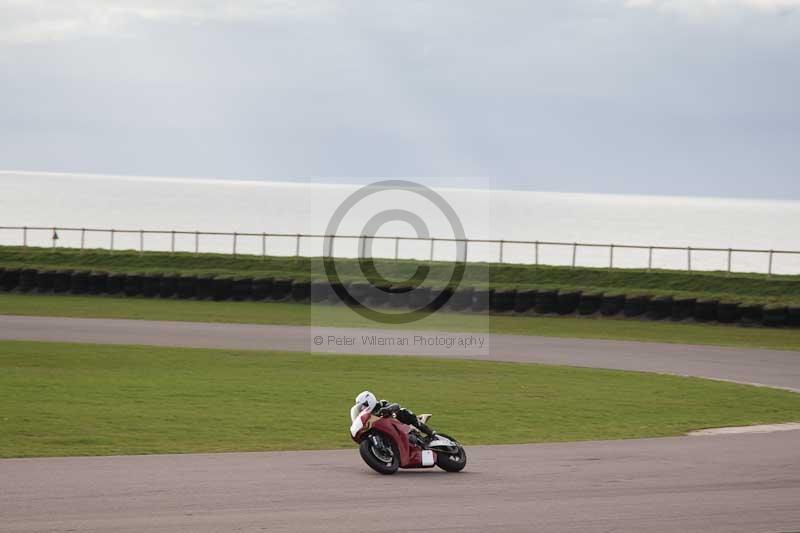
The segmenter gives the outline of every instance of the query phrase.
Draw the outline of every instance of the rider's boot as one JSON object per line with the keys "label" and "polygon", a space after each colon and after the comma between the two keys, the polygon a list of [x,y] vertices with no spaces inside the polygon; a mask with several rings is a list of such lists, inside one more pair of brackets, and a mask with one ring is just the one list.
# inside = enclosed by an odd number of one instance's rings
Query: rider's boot
{"label": "rider's boot", "polygon": [[418,429],[429,437],[429,439],[433,439],[436,435],[436,432],[424,423],[420,421],[418,421],[417,429],[418,427]]}

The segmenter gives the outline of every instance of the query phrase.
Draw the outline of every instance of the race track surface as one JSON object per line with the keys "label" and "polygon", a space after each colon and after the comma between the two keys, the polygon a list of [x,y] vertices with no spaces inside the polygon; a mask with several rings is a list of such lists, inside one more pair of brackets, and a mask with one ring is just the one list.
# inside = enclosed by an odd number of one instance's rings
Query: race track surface
{"label": "race track surface", "polygon": [[[175,532],[259,531],[288,532],[510,531],[579,532],[609,531],[800,532],[800,430],[770,433],[531,445],[468,447],[468,468],[458,475],[435,470],[403,472],[387,477],[370,472],[355,450],[229,454],[0,460],[0,531]],[[75,342],[414,355],[537,362],[672,373],[763,384],[800,390],[800,352],[513,336],[486,336],[484,346],[373,346],[356,338],[353,345],[338,345],[336,339],[363,335],[364,331],[343,329],[0,316],[0,338]],[[424,332],[399,334],[393,331],[370,333],[392,339],[399,335],[450,338],[458,334]]]}
{"label": "race track surface", "polygon": [[[526,336],[444,333],[426,331],[410,332],[342,328],[150,321],[136,320],[9,316],[0,316],[0,339],[11,339],[116,344],[139,344],[212,348],[305,351],[334,353],[410,355],[556,364],[677,374],[768,385],[800,391],[800,352],[690,345]],[[414,343],[416,336],[430,342],[439,339],[484,339],[484,344],[465,347]],[[364,341],[363,336],[390,339],[405,338],[410,343],[406,346],[377,346]],[[337,339],[354,339],[351,345],[336,345]],[[322,344],[315,344],[314,338],[322,338]]]}
{"label": "race track surface", "polygon": [[400,472],[393,476],[381,476],[366,469],[356,450],[233,454],[0,460],[0,532],[66,531],[138,533],[144,531],[199,533],[228,531],[247,532],[398,532],[402,531],[449,532],[659,532],[663,531],[730,532],[784,532],[800,530],[800,468],[798,464],[800,430],[764,435],[742,435],[468,448],[469,463],[464,473],[448,474],[437,470]]}

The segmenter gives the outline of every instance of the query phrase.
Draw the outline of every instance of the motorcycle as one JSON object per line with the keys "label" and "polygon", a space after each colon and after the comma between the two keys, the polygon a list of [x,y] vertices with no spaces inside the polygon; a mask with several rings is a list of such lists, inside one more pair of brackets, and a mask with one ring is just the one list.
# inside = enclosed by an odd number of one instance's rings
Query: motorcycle
{"label": "motorcycle", "polygon": [[[376,416],[368,408],[358,413],[351,413],[352,421],[350,433],[354,441],[359,444],[359,451],[362,458],[370,468],[382,474],[393,474],[400,468],[406,469],[438,467],[448,472],[460,472],[466,465],[466,454],[461,444],[451,437],[438,433],[431,439],[412,426],[401,422],[393,416]],[[420,421],[427,424],[431,414],[419,415]]]}

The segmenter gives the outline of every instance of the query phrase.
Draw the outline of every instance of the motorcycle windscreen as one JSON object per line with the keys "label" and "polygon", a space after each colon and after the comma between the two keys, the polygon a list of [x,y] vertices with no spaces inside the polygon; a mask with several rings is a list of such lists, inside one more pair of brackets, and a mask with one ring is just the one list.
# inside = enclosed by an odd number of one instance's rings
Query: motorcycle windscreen
{"label": "motorcycle windscreen", "polygon": [[350,430],[351,436],[354,437],[363,429],[366,421],[370,415],[370,414],[367,410],[363,410],[359,415],[355,417],[351,425]]}

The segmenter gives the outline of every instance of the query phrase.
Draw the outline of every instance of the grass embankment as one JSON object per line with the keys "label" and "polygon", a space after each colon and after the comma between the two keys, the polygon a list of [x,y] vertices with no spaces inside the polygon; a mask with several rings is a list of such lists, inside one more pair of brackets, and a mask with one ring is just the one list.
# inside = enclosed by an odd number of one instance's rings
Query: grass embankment
{"label": "grass embankment", "polygon": [[579,318],[488,315],[465,313],[440,312],[405,326],[377,324],[358,315],[344,305],[311,305],[292,303],[254,302],[221,302],[112,297],[99,297],[4,294],[0,293],[0,314],[13,315],[140,319],[156,320],[284,325],[383,328],[401,327],[416,329],[462,332],[487,332],[491,333],[598,339],[608,339],[689,344],[698,344],[800,350],[800,331],[789,329],[748,328],[713,324],[691,324],[607,318]]}
{"label": "grass embankment", "polygon": [[434,412],[434,426],[470,444],[513,443],[668,436],[706,427],[782,422],[800,419],[800,395],[777,390],[703,380],[642,373],[523,364],[407,358],[377,358],[261,352],[15,342],[0,342],[0,457],[13,457],[316,449],[350,447],[348,410],[355,394],[366,388],[422,412]]}
{"label": "grass embankment", "polygon": [[[800,276],[774,276],[770,278],[756,274],[728,274],[721,272],[688,272],[660,270],[651,271],[630,269],[609,270],[600,268],[536,267],[528,265],[486,264],[469,264],[463,284],[476,287],[557,289],[624,294],[647,294],[754,303],[800,304]],[[22,267],[46,269],[98,270],[112,272],[150,272],[236,276],[286,277],[298,279],[320,278],[324,276],[319,259],[301,258],[242,256],[234,257],[222,254],[206,254],[118,251],[112,254],[105,250],[86,250],[34,248],[0,247],[0,267]],[[375,260],[378,270],[389,279],[406,280],[416,271],[419,261]],[[451,270],[450,264],[433,262],[424,285],[443,285],[449,278]],[[337,269],[344,280],[363,280],[357,261],[337,259]]]}

